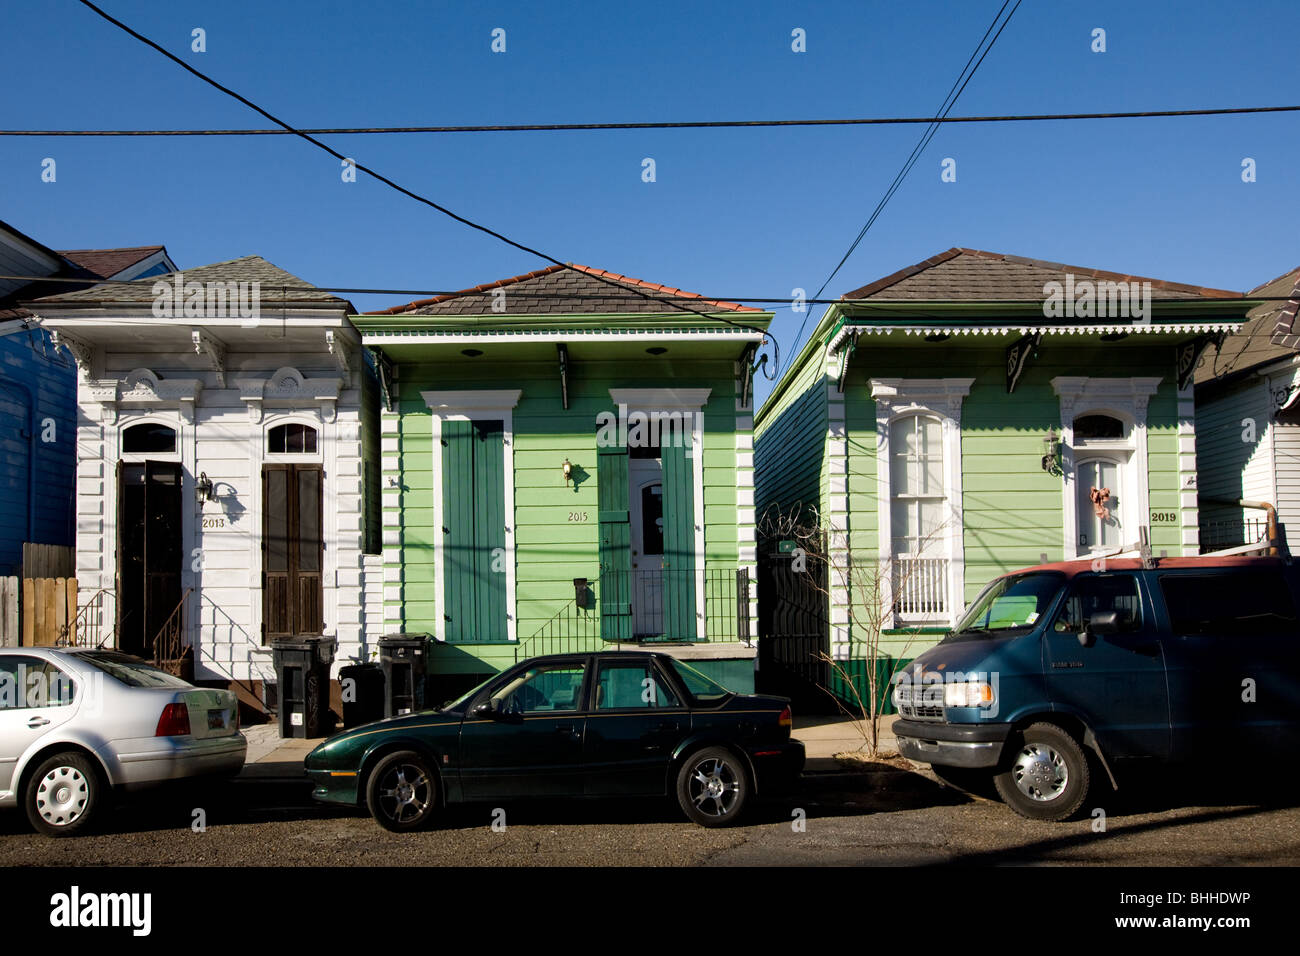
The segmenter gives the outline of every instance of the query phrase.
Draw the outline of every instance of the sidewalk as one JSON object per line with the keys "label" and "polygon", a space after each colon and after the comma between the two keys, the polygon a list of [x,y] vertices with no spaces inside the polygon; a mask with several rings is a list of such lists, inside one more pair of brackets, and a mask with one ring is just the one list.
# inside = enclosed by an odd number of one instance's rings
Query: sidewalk
{"label": "sidewalk", "polygon": [[[303,758],[325,738],[304,739],[300,738],[280,739],[277,722],[246,727],[243,732],[248,742],[248,752],[241,778],[303,778]],[[863,748],[865,727],[854,721],[841,716],[796,718],[792,736],[803,742],[806,750],[805,772],[831,772],[845,769],[833,758],[836,753],[857,751]],[[880,718],[880,749],[886,752],[897,750],[892,731],[895,714]]]}
{"label": "sidewalk", "polygon": [[[806,752],[805,772],[811,773],[841,771],[845,769],[833,758],[836,753],[858,751],[864,747],[867,728],[865,724],[842,716],[816,716],[801,718],[796,715],[792,736],[804,743]],[[896,741],[891,730],[898,715],[889,715],[880,717],[879,749],[885,752],[896,751]]]}

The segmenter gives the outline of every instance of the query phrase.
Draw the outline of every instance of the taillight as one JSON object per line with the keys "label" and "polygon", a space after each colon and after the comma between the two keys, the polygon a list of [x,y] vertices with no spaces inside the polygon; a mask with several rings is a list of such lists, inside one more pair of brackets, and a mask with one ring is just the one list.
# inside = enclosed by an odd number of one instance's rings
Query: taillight
{"label": "taillight", "polygon": [[785,727],[792,727],[792,711],[790,706],[786,706],[779,716],[779,725]]}
{"label": "taillight", "polygon": [[178,736],[187,736],[191,734],[190,724],[186,705],[182,703],[170,703],[164,709],[159,719],[155,733],[155,737]]}

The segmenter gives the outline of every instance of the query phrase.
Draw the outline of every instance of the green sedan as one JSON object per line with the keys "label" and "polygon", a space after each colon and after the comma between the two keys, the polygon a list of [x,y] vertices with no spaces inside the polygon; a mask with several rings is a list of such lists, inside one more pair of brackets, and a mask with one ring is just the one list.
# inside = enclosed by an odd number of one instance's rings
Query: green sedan
{"label": "green sedan", "polygon": [[412,831],[428,825],[442,804],[534,798],[675,796],[687,817],[709,828],[735,823],[754,794],[783,792],[798,776],[804,764],[804,745],[791,738],[791,708],[785,698],[734,694],[684,662],[661,653],[623,652],[537,656],[500,673],[441,709],[400,716],[348,730],[321,743],[304,760],[315,800],[352,806],[367,806],[379,825],[396,832]]}

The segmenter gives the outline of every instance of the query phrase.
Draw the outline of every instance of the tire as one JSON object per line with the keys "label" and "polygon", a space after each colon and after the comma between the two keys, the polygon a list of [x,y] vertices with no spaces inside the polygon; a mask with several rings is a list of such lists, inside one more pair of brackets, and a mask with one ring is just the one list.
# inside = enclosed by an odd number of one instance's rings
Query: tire
{"label": "tire", "polygon": [[1024,730],[1008,755],[1005,768],[993,778],[998,793],[1011,809],[1025,818],[1043,821],[1063,821],[1075,815],[1086,799],[1092,786],[1089,762],[1079,743],[1063,729],[1051,723],[1034,723]]}
{"label": "tire", "polygon": [[750,791],[750,782],[744,763],[736,754],[724,748],[716,747],[699,750],[688,756],[679,771],[677,781],[677,795],[680,806],[689,819],[701,826],[713,828],[734,824],[744,810]]}
{"label": "tire", "polygon": [[366,787],[366,802],[372,816],[380,826],[393,832],[411,832],[427,827],[436,813],[438,806],[438,780],[427,758],[415,751],[396,752],[383,757],[368,776]]}
{"label": "tire", "polygon": [[90,758],[74,750],[53,755],[40,764],[24,786],[23,800],[28,819],[35,830],[50,837],[69,837],[86,833],[97,818],[100,806],[107,798],[107,788],[96,766]]}

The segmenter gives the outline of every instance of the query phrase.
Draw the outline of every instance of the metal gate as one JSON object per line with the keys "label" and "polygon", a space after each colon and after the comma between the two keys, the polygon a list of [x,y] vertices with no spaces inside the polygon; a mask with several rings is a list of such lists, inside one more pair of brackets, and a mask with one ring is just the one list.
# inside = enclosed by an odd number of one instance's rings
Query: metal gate
{"label": "metal gate", "polygon": [[760,541],[758,568],[759,658],[757,682],[759,691],[790,697],[798,709],[806,713],[838,712],[833,700],[826,689],[830,687],[830,665],[817,655],[829,653],[829,599],[826,586],[827,570],[824,562],[795,550],[793,542]]}

